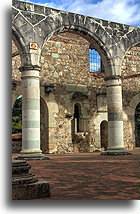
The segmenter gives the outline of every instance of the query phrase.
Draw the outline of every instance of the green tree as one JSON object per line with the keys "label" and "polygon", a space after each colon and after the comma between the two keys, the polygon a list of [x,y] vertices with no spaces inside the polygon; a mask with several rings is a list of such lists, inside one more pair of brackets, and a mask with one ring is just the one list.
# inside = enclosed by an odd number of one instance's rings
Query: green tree
{"label": "green tree", "polygon": [[18,98],[15,103],[12,111],[12,131],[13,135],[15,133],[22,133],[22,98]]}

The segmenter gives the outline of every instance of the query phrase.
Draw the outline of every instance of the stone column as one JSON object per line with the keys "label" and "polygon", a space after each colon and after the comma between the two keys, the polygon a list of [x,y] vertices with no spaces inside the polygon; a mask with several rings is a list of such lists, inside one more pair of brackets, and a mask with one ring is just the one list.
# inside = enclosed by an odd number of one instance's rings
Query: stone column
{"label": "stone column", "polygon": [[123,139],[123,126],[122,107],[122,84],[121,77],[119,76],[111,76],[105,78],[107,90],[107,96],[108,114],[108,146],[107,150],[102,154],[107,155],[120,155],[131,154],[125,150]]}
{"label": "stone column", "polygon": [[33,158],[37,159],[42,156],[41,155],[42,151],[40,149],[40,91],[39,74],[40,70],[39,66],[25,66],[20,68],[21,73],[22,87],[22,150],[20,155],[19,158],[28,159]]}

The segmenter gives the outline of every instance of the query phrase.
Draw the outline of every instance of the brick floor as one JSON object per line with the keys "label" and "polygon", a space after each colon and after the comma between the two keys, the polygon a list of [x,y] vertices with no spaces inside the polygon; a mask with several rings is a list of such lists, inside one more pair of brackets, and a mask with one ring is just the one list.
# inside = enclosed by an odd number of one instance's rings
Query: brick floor
{"label": "brick floor", "polygon": [[51,154],[47,155],[51,160],[34,160],[28,161],[32,167],[30,172],[34,173],[38,176],[39,180],[46,180],[49,182],[51,190],[51,197],[43,199],[41,200],[83,200],[116,199],[125,199],[127,200],[140,199],[140,183],[139,164],[140,160],[139,155],[139,149],[136,149],[133,153],[133,155],[117,156],[101,156],[100,153],[89,153],[67,154],[58,154],[53,155]]}

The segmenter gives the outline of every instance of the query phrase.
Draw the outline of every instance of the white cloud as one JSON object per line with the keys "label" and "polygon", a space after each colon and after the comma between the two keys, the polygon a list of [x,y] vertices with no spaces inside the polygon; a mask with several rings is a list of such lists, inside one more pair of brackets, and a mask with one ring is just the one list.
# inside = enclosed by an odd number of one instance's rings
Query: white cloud
{"label": "white cloud", "polygon": [[112,21],[120,23],[128,24],[129,25],[138,26],[140,21],[139,14],[139,0],[48,0],[50,1],[44,0],[30,0],[30,2],[34,2],[40,4],[42,4],[49,7],[56,8],[67,11],[81,14],[94,17]]}

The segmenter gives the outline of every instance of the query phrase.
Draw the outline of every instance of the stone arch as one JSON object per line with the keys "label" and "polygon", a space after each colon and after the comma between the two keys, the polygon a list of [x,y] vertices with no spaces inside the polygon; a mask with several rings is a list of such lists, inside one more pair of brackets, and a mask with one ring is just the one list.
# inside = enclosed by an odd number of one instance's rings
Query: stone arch
{"label": "stone arch", "polygon": [[[22,45],[24,44],[21,44],[19,36],[14,27],[13,25],[12,27],[12,106],[13,106],[18,96],[22,94],[21,81],[20,75],[19,66],[21,66],[22,60]],[[13,67],[13,61],[15,65]]]}
{"label": "stone arch", "polygon": [[[106,76],[116,75],[120,75],[120,64],[126,51],[134,45],[139,44],[139,28],[133,27],[112,22],[104,20],[97,19],[90,17],[72,13],[45,7],[27,3],[23,2],[17,3],[17,1],[13,1],[13,14],[12,12],[13,25],[16,29],[15,30],[19,36],[21,41],[23,40],[26,45],[23,47],[26,53],[29,53],[29,42],[33,42],[33,39],[38,45],[38,53],[36,57],[38,58],[36,64],[39,64],[40,53],[44,43],[55,34],[57,34],[61,32],[70,31],[77,33],[89,40],[95,45],[97,50],[103,59],[105,70]],[[23,61],[26,57],[26,64],[30,65],[30,63],[34,61],[30,54],[26,54],[28,56],[23,57]]]}
{"label": "stone arch", "polygon": [[86,123],[84,116],[84,111],[83,106],[81,102],[74,102],[73,105],[73,119],[71,121],[71,134],[73,147],[73,151],[77,153],[78,152],[88,152],[90,151],[90,147],[88,139],[88,132],[86,131],[86,127],[87,128],[85,123]]}
{"label": "stone arch", "polygon": [[13,106],[16,99],[21,93],[22,95],[21,79],[21,74],[19,70],[19,68],[21,65],[21,57],[19,53],[19,49],[18,49],[17,45],[16,45],[14,40],[12,40],[12,106]]}
{"label": "stone arch", "polygon": [[26,47],[25,43],[24,39],[25,40],[21,33],[20,34],[19,29],[18,31],[16,27],[13,23],[12,28],[12,38],[15,44],[18,49],[21,60],[21,64],[22,66],[25,62],[25,58],[27,58],[24,56],[27,56],[27,52],[25,47]]}
{"label": "stone arch", "polygon": [[126,116],[129,121],[129,133],[131,136],[131,141],[133,144],[134,146],[135,144],[135,120],[134,122],[135,112],[136,108],[140,101],[140,99],[139,94],[138,94],[134,96],[131,100],[128,107],[125,109],[124,114],[126,114]]}
{"label": "stone arch", "polygon": [[74,127],[75,132],[80,132],[81,130],[81,126],[80,122],[81,124],[80,118],[81,120],[81,105],[78,103],[77,102],[74,106],[74,125],[75,129]]}
{"label": "stone arch", "polygon": [[140,37],[139,28],[136,28],[134,29],[125,35],[125,38],[122,38],[123,44],[123,48],[124,46],[125,52],[126,52],[134,46],[136,46],[140,44],[139,37]]}
{"label": "stone arch", "polygon": [[[38,37],[37,37],[35,32],[34,31],[33,26],[24,18],[19,14],[17,15],[20,17],[16,18],[18,17],[14,18],[17,19],[15,22],[15,19],[12,25],[12,38],[18,48],[21,59],[21,67],[24,66],[30,67],[32,64],[35,68],[35,66],[40,66],[39,61],[41,51],[40,49],[40,45],[38,45],[39,41],[40,41]],[[37,43],[37,47],[35,55],[30,48],[30,43],[34,43],[32,42]],[[20,20],[18,23],[18,18]],[[26,28],[25,26],[26,24]]]}
{"label": "stone arch", "polygon": [[129,110],[129,115],[133,116],[134,117],[136,107],[140,101],[140,98],[138,93],[137,95],[136,95],[132,98],[128,107],[127,110]]}
{"label": "stone arch", "polygon": [[99,148],[97,149],[101,148],[101,132],[100,125],[102,122],[103,121],[108,121],[107,116],[107,112],[104,113],[100,112],[102,113],[98,113],[97,117],[95,118],[93,123],[94,125],[94,144],[95,148]]}
{"label": "stone arch", "polygon": [[82,104],[83,103],[78,102],[74,102],[73,107],[73,118],[71,122],[72,137],[74,134],[74,133],[83,132],[87,131],[85,130],[84,117],[84,110]]}
{"label": "stone arch", "polygon": [[121,73],[124,78],[124,81],[126,81],[125,77],[133,75],[136,75],[137,76],[139,72],[139,56],[140,46],[138,45],[136,45],[132,47],[126,52],[125,53],[124,57],[122,61],[121,69]]}
{"label": "stone arch", "polygon": [[106,150],[108,146],[108,122],[105,120],[103,120],[100,124],[100,133],[101,137],[100,135],[101,139],[101,147],[105,149]]}
{"label": "stone arch", "polygon": [[[139,37],[140,37],[139,28],[134,28],[133,30],[127,33],[120,38],[120,40],[117,45],[118,47],[118,55],[119,61],[118,61],[121,66],[124,59],[126,52],[128,52],[132,47],[139,46],[140,48],[140,44]],[[117,61],[117,58],[116,59]]]}
{"label": "stone arch", "polygon": [[43,98],[41,96],[40,101],[40,128],[41,136],[40,134],[41,138],[41,149],[43,153],[48,153],[49,151],[49,134],[48,129],[49,123],[48,125],[49,121],[49,115],[48,108],[47,104]]}
{"label": "stone arch", "polygon": [[[46,33],[44,39],[43,38],[42,50],[45,43],[46,42],[54,35],[65,32],[73,33],[77,34],[81,36],[90,42],[93,48],[97,50],[102,59],[103,64],[105,68],[105,72],[106,76],[109,76],[113,74],[114,73],[113,68],[113,62],[111,58],[111,54],[107,44],[106,45],[106,41],[110,42],[110,37],[108,33],[105,31],[101,25],[97,24],[97,22],[91,22],[90,18],[89,21],[87,18],[87,22],[85,26],[80,25],[80,26],[75,25],[71,23],[70,23],[66,25],[64,23],[60,28],[54,21],[52,24],[53,28],[50,33]],[[102,34],[104,34],[107,36],[102,36]],[[96,30],[98,29],[98,33]],[[64,19],[63,22],[65,22]],[[94,33],[95,31],[96,31],[96,33]],[[112,42],[113,44],[113,41]]]}

